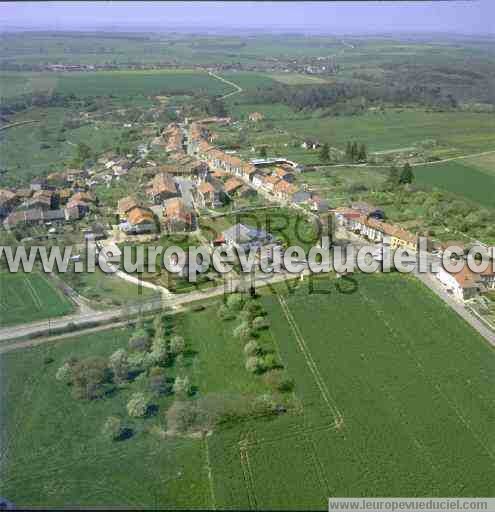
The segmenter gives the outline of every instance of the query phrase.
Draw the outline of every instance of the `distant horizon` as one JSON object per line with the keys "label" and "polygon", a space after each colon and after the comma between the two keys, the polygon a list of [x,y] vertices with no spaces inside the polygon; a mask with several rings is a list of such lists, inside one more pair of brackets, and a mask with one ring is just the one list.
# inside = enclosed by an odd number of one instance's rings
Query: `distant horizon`
{"label": "distant horizon", "polygon": [[293,33],[308,35],[377,35],[390,34],[419,35],[436,34],[485,37],[495,35],[495,3],[489,0],[439,0],[429,1],[303,2],[146,2],[142,3],[130,2],[0,2],[0,31],[5,32],[114,32],[190,33],[219,35],[236,33],[243,35],[261,33],[276,34]]}
{"label": "distant horizon", "polygon": [[[265,35],[282,36],[286,35],[306,37],[313,37],[320,36],[329,37],[333,36],[362,37],[426,37],[433,36],[456,37],[468,39],[495,39],[495,33],[475,33],[435,30],[415,31],[410,30],[394,31],[387,30],[365,31],[345,31],[317,29],[308,30],[301,27],[289,27],[275,30],[261,27],[248,28],[244,27],[232,27],[229,31],[225,31],[224,36],[229,37],[249,37],[259,35]],[[101,34],[116,33],[120,34],[179,35],[204,36],[219,36],[215,32],[219,27],[212,26],[196,27],[170,27],[156,28],[148,26],[122,26],[114,25],[91,28],[80,27],[76,28],[59,28],[20,26],[0,27],[0,34],[17,33],[64,33]]]}

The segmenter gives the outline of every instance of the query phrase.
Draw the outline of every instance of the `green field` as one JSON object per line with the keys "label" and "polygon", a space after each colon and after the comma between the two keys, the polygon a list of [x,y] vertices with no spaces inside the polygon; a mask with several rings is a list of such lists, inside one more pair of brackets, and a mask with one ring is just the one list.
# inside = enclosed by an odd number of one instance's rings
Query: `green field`
{"label": "green field", "polygon": [[[318,279],[309,284],[278,286],[278,295],[264,293],[261,299],[272,325],[269,334],[285,366],[296,382],[295,396],[301,403],[301,412],[289,412],[271,420],[253,420],[224,427],[205,439],[156,439],[149,429],[160,420],[159,416],[135,422],[133,439],[111,445],[102,440],[98,429],[107,414],[121,414],[128,390],[119,390],[115,397],[86,403],[77,402],[54,378],[55,371],[68,355],[106,355],[126,343],[129,333],[123,329],[2,356],[7,458],[3,460],[1,494],[19,505],[110,505],[247,509],[325,509],[327,496],[488,496],[494,493],[492,474],[495,463],[494,405],[491,397],[495,390],[494,351],[440,300],[412,278],[397,275],[353,276],[350,280]],[[194,355],[188,371],[201,393],[263,393],[265,383],[244,371],[242,349],[231,335],[233,323],[217,320],[214,305],[201,312],[183,315],[179,323]],[[54,363],[42,364],[49,355]]]}
{"label": "green field", "polygon": [[23,73],[3,72],[0,76],[1,89],[3,98],[13,97],[22,93],[45,92],[65,94],[74,94],[79,97],[106,96],[112,95],[118,97],[141,95],[145,96],[175,93],[185,94],[196,92],[202,92],[209,95],[221,95],[233,91],[232,87],[209,75],[205,72],[190,70],[159,70],[137,71],[105,71],[61,73]]}
{"label": "green field", "polygon": [[80,122],[72,128],[66,126],[72,117],[76,117],[74,112],[63,108],[53,107],[49,108],[35,108],[17,115],[14,122],[35,121],[0,132],[0,150],[2,154],[1,164],[3,169],[8,169],[5,178],[12,184],[19,184],[36,177],[43,176],[50,172],[60,171],[66,163],[76,156],[77,144],[81,142],[88,144],[96,154],[114,147],[120,136],[125,130],[121,125],[108,123],[97,127],[94,123]]}
{"label": "green field", "polygon": [[[387,111],[383,113],[370,113],[358,116],[324,117],[280,119],[278,127],[283,128],[300,137],[311,137],[338,147],[344,147],[347,141],[354,140],[367,144],[369,151],[380,151],[404,148],[428,139],[435,139],[440,145],[454,148],[462,154],[492,149],[495,143],[495,122],[492,115],[460,112],[439,113],[417,110]],[[263,112],[263,105],[258,105],[255,109]]]}
{"label": "green field", "polygon": [[475,202],[484,207],[495,208],[495,176],[468,164],[467,160],[453,161],[429,166],[415,167],[414,172],[419,183],[437,187],[464,197],[469,200]]}
{"label": "green field", "polygon": [[20,273],[13,274],[0,272],[0,326],[4,326],[60,316],[70,313],[72,309],[71,304],[53,284],[41,274],[37,273],[24,274]]}
{"label": "green field", "polygon": [[[116,506],[158,508],[213,508],[214,504],[208,474],[207,448],[211,438],[159,438],[150,430],[164,422],[163,413],[174,398],[167,395],[158,400],[159,412],[151,418],[128,420],[134,432],[133,438],[112,444],[101,437],[101,427],[108,416],[115,415],[126,418],[125,405],[136,384],[130,383],[105,399],[86,402],[75,400],[66,387],[55,379],[55,373],[68,357],[108,356],[118,348],[125,347],[132,331],[121,329],[72,339],[63,343],[43,345],[32,350],[8,353],[1,358],[2,416],[5,420],[3,434],[6,457],[2,456],[2,477],[0,481],[0,494],[23,506],[62,506],[76,503],[82,506]],[[219,393],[230,395],[264,393],[267,388],[260,378],[254,377],[245,370],[242,344],[231,336],[235,321],[221,322],[216,317],[216,304],[202,312],[189,314],[176,319],[175,324],[188,343],[186,370],[193,384],[198,387],[200,394]],[[166,367],[167,378],[175,375],[176,367]],[[44,364],[47,358],[54,359],[50,364]]]}
{"label": "green field", "polygon": [[305,286],[284,298],[284,308],[275,296],[266,296],[265,304],[272,322],[272,331],[288,369],[296,378],[296,392],[303,402],[303,416],[299,418],[284,417],[273,423],[230,430],[217,436],[212,450],[214,471],[229,479],[229,492],[222,489],[224,481],[217,482],[216,491],[225,501],[223,507],[272,509],[303,508],[324,509],[326,496],[453,496],[492,495],[495,437],[491,426],[495,417],[495,409],[490,398],[495,388],[495,379],[491,371],[494,361],[494,351],[445,305],[417,282],[399,275],[356,277],[356,289],[352,283],[343,285],[347,293],[339,293],[332,282],[328,287],[317,281],[312,295]]}
{"label": "green field", "polygon": [[[8,399],[2,411],[3,416],[8,422],[7,434],[3,436],[7,459],[2,456],[1,494],[24,506],[44,506],[62,507],[72,503],[88,507],[120,505],[131,507],[159,507],[166,503],[173,503],[180,508],[209,507],[210,502],[203,442],[187,439],[176,439],[165,441],[150,434],[147,429],[159,421],[158,417],[134,421],[132,425],[135,432],[133,438],[119,443],[108,443],[100,434],[103,422],[110,414],[122,415],[131,390],[123,389],[110,399],[82,403],[74,399],[68,390],[55,379],[57,368],[70,356],[107,356],[127,342],[129,331],[114,330],[55,345],[50,345],[23,352],[13,352],[3,359],[2,388]],[[42,362],[48,356],[55,360],[47,366]]]}
{"label": "green field", "polygon": [[142,286],[140,287],[130,282],[124,280],[112,274],[106,274],[97,267],[95,272],[75,273],[68,273],[60,274],[59,277],[67,282],[78,293],[92,302],[92,306],[96,308],[105,308],[151,300],[160,296],[155,290]]}

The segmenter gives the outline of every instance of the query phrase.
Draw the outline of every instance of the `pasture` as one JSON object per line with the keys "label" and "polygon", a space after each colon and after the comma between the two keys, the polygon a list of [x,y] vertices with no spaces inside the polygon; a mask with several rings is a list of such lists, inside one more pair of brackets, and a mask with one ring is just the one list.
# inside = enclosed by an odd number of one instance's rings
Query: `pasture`
{"label": "pasture", "polygon": [[72,311],[72,305],[52,283],[42,274],[34,273],[29,274],[0,272],[0,326],[4,326],[66,315]]}
{"label": "pasture", "polygon": [[470,161],[466,159],[426,166],[415,167],[414,171],[416,178],[419,183],[437,187],[446,191],[454,193],[482,206],[491,208],[495,208],[495,196],[493,192],[495,189],[495,174],[491,174],[470,164]]}
{"label": "pasture", "polygon": [[[101,423],[109,414],[121,414],[129,389],[122,389],[112,398],[85,403],[75,401],[53,378],[57,368],[70,355],[108,355],[126,343],[130,332],[123,330],[111,331],[3,356],[3,369],[7,450],[0,493],[20,505],[64,506],[68,503],[176,508],[293,509],[325,509],[327,496],[454,496],[493,495],[494,431],[495,406],[490,398],[495,390],[494,352],[463,320],[413,278],[395,275],[356,275],[341,281],[326,277],[303,283],[280,284],[273,293],[263,291],[260,299],[271,323],[268,334],[289,374],[295,379],[294,398],[301,407],[271,419],[254,419],[225,425],[206,439],[174,438],[156,439],[150,428],[161,420],[160,416],[134,422],[135,437],[113,445],[103,441],[99,433]],[[207,306],[204,311],[181,315],[177,320],[193,354],[187,369],[200,393],[255,394],[266,392],[263,380],[244,371],[242,347],[231,335],[235,321],[220,322],[215,315],[219,303]],[[48,356],[55,362],[43,365]]]}

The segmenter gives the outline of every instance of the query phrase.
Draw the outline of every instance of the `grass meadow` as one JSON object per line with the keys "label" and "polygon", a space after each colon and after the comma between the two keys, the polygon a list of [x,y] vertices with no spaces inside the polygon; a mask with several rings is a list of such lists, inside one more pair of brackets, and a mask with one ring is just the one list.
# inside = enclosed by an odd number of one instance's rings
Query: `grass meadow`
{"label": "grass meadow", "polygon": [[[53,375],[68,355],[108,355],[127,342],[129,332],[122,329],[3,355],[5,445],[1,494],[19,505],[118,505],[174,508],[281,509],[325,509],[328,496],[456,496],[492,495],[495,489],[491,475],[495,464],[495,407],[491,398],[495,389],[493,349],[439,299],[411,277],[392,275],[356,275],[341,281],[326,277],[303,283],[280,284],[273,293],[265,290],[260,298],[271,322],[270,336],[278,354],[295,382],[294,396],[301,407],[271,419],[260,419],[227,425],[203,439],[177,438],[156,439],[149,428],[160,420],[161,409],[156,417],[134,421],[135,437],[115,444],[104,441],[99,434],[102,421],[110,414],[122,414],[128,391],[121,390],[112,398],[86,403],[75,401]],[[265,393],[265,383],[245,371],[241,344],[231,336],[235,321],[220,322],[216,317],[217,303],[200,312],[182,314],[178,322],[194,356],[188,365],[190,377],[201,393]],[[55,360],[44,364],[48,356]]]}
{"label": "grass meadow", "polygon": [[[101,435],[102,425],[109,415],[125,416],[125,405],[131,393],[130,389],[122,389],[111,398],[89,402],[81,402],[74,399],[67,388],[55,379],[56,371],[68,357],[108,356],[118,348],[126,345],[130,332],[124,329],[118,329],[24,351],[7,354],[3,359],[2,390],[7,399],[2,412],[7,429],[3,437],[1,495],[26,508],[32,506],[64,507],[70,504],[89,507],[123,505],[132,508],[158,508],[167,502],[183,508],[208,508],[210,503],[205,454],[202,442],[189,439],[162,440],[147,431],[160,420],[156,417],[130,422],[135,434],[131,439],[114,443],[107,442]],[[53,363],[45,364],[45,358],[53,358]]]}
{"label": "grass meadow", "polygon": [[447,147],[460,155],[491,150],[495,142],[495,122],[492,115],[466,112],[432,112],[419,109],[392,109],[381,112],[376,111],[354,116],[319,116],[317,112],[312,115],[305,113],[298,113],[282,105],[239,104],[231,107],[232,115],[244,120],[249,112],[258,111],[264,113],[267,120],[275,123],[276,128],[287,132],[293,137],[285,141],[290,144],[294,139],[305,138],[315,139],[343,149],[348,141],[355,141],[366,144],[369,151],[376,152],[409,148],[423,141],[435,139],[440,147]]}
{"label": "grass meadow", "polygon": [[45,277],[37,272],[29,274],[0,272],[0,327],[4,326],[62,316],[71,312],[73,308],[71,304],[53,284]]}
{"label": "grass meadow", "polygon": [[0,150],[2,154],[2,164],[8,171],[4,178],[13,184],[24,183],[32,178],[42,176],[50,172],[60,171],[68,161],[75,158],[78,143],[82,142],[89,145],[96,154],[114,147],[120,136],[126,130],[120,125],[107,123],[103,126],[96,128],[94,124],[84,123],[77,127],[71,128],[65,128],[66,121],[71,118],[71,113],[62,108],[53,107],[49,108],[36,108],[16,115],[16,122],[29,121],[35,121],[32,123],[13,127],[0,133]]}
{"label": "grass meadow", "polygon": [[414,172],[417,180],[420,184],[430,185],[459,195],[484,207],[495,208],[495,174],[491,174],[470,164],[468,159],[460,161],[454,161],[428,166],[419,166],[414,168]]}

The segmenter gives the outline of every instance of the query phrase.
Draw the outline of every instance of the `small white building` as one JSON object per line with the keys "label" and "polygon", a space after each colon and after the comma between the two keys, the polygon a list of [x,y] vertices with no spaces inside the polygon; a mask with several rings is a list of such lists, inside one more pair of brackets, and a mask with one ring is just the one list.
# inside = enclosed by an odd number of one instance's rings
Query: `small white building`
{"label": "small white building", "polygon": [[466,266],[458,273],[450,273],[442,267],[436,275],[436,278],[459,300],[466,300],[479,295],[482,285],[478,275],[474,273]]}

